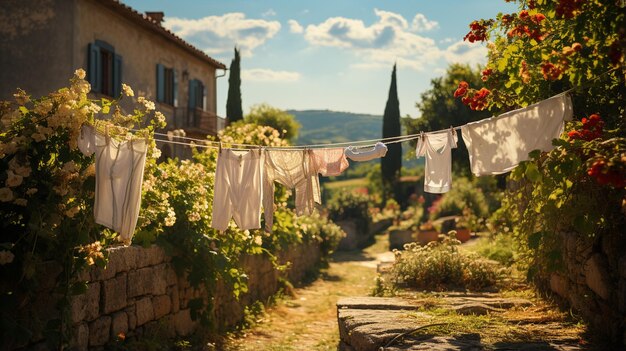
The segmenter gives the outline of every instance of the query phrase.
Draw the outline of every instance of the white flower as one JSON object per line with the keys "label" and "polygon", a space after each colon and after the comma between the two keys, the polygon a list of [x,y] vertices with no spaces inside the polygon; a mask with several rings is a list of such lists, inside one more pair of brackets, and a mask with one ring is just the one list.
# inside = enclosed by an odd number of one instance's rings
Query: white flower
{"label": "white flower", "polygon": [[75,70],[74,74],[77,78],[81,79],[81,80],[85,78],[86,74],[86,72],[82,69],[79,69]]}
{"label": "white flower", "polygon": [[255,236],[254,239],[255,244],[259,246],[261,246],[263,242],[261,236]]}
{"label": "white flower", "polygon": [[37,188],[29,188],[26,192],[27,195],[31,195],[35,194],[38,190]]}
{"label": "white flower", "polygon": [[155,117],[158,123],[164,123],[166,121],[166,117],[160,111],[156,111],[155,113]]}
{"label": "white flower", "polygon": [[3,265],[11,263],[14,259],[15,256],[12,252],[4,250],[2,251],[0,251],[0,265]]}
{"label": "white flower", "polygon": [[123,83],[122,84],[122,90],[125,96],[133,97],[134,95],[134,93],[131,87]]}
{"label": "white flower", "polygon": [[27,206],[27,200],[23,198],[19,198],[14,200],[14,204],[18,205],[19,206],[23,206],[23,207]]}
{"label": "white flower", "polygon": [[161,156],[161,150],[159,150],[156,146],[154,149],[153,147],[152,153],[152,157],[156,159],[160,158]]}

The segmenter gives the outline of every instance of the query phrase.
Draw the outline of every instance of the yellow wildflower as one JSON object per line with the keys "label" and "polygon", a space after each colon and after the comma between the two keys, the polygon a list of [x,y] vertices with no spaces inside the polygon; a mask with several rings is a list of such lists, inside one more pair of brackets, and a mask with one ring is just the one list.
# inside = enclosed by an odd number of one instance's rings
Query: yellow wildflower
{"label": "yellow wildflower", "polygon": [[131,87],[123,83],[122,85],[122,89],[124,93],[126,96],[133,97],[134,95],[134,93]]}

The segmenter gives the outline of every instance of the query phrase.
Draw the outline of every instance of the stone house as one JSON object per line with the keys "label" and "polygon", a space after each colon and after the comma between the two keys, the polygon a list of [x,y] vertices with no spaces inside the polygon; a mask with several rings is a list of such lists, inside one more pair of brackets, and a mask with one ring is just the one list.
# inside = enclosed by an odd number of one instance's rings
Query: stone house
{"label": "stone house", "polygon": [[[93,91],[92,98],[112,98],[120,95],[122,82],[130,85],[138,93],[156,102],[158,110],[165,114],[168,126],[166,130],[183,129],[188,137],[201,138],[214,134],[224,126],[224,120],[216,115],[216,80],[225,74],[226,66],[191,45],[162,26],[163,12],[150,12],[142,14],[116,0],[3,0],[0,14],[0,100],[10,99],[18,86],[36,97],[41,96],[66,85],[76,68],[84,68]],[[161,143],[160,147],[164,156],[185,156],[188,151]],[[132,104],[120,104],[129,108]],[[225,71],[218,75],[217,70]]]}

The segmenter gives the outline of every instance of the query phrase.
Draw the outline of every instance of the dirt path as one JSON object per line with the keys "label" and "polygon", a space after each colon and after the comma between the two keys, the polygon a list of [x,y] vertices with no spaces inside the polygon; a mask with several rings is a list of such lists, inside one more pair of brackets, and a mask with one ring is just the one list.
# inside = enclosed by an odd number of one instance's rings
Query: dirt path
{"label": "dirt path", "polygon": [[386,236],[379,235],[375,244],[361,252],[340,252],[335,254],[329,268],[313,283],[303,288],[295,288],[295,299],[287,298],[278,302],[275,306],[268,308],[266,315],[259,320],[259,324],[244,334],[231,338],[223,348],[228,351],[247,350],[295,351],[300,350],[336,350],[339,339],[337,321],[336,303],[339,298],[351,296],[367,296],[373,289],[377,263],[381,260],[393,260],[393,254],[389,253]]}

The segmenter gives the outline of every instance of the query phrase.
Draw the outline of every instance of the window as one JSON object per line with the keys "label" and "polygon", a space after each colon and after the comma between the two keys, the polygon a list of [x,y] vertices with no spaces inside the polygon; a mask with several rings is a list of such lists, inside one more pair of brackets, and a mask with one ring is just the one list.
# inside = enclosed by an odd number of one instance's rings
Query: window
{"label": "window", "polygon": [[166,67],[160,64],[157,64],[157,101],[174,106],[178,106],[177,78],[175,69]]}
{"label": "window", "polygon": [[190,126],[198,126],[201,114],[197,111],[198,109],[203,110],[205,109],[205,103],[206,99],[205,96],[206,92],[203,84],[201,80],[195,79],[189,80],[189,90],[188,107],[189,109],[187,125]]}
{"label": "window", "polygon": [[91,85],[93,92],[99,93],[113,97],[118,97],[121,92],[122,57],[115,53],[114,47],[104,41],[96,40],[95,42],[88,45],[88,67],[87,78]]}

